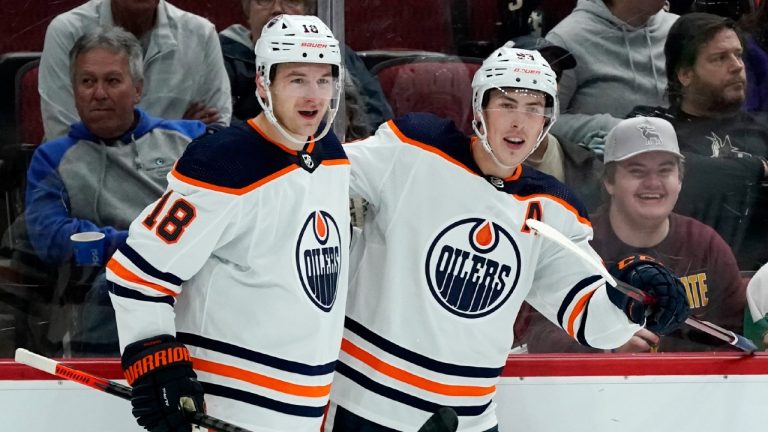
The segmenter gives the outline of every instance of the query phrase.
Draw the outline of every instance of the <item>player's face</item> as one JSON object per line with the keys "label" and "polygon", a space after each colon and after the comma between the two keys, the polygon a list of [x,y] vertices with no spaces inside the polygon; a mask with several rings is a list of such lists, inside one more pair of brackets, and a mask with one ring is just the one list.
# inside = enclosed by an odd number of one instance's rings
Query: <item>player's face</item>
{"label": "player's face", "polygon": [[335,80],[332,75],[331,65],[295,63],[278,64],[276,74],[270,87],[272,95],[273,111],[277,119],[284,128],[299,139],[305,139],[316,132],[327,111],[332,97],[334,97]]}
{"label": "player's face", "polygon": [[120,136],[130,128],[134,121],[134,107],[140,100],[142,84],[133,82],[130,72],[128,57],[102,48],[97,48],[79,55],[75,61],[75,71],[73,85],[75,100],[75,105],[79,115],[85,125],[92,133],[101,138],[112,138]]}
{"label": "player's face", "polygon": [[746,97],[746,74],[742,57],[743,53],[743,47],[736,33],[728,28],[719,32],[709,41],[700,47],[696,61],[692,68],[686,68],[679,71],[678,76],[684,88],[684,94],[683,103],[687,106],[693,107],[699,111],[712,112],[734,111],[739,109]]}
{"label": "player's face", "polygon": [[256,41],[260,37],[262,29],[267,22],[274,17],[282,14],[301,15],[307,14],[306,0],[250,0],[247,12],[249,28],[252,36],[252,40]]}
{"label": "player's face", "polygon": [[488,102],[484,111],[486,123],[488,129],[487,138],[493,150],[495,156],[501,164],[512,167],[521,164],[537,144],[537,140],[546,122],[545,111],[545,95],[540,92],[512,89],[499,90],[494,88],[490,92]]}
{"label": "player's face", "polygon": [[607,180],[603,183],[611,198],[611,208],[625,220],[639,227],[654,226],[664,222],[675,206],[682,184],[680,176],[678,157],[670,153],[654,151],[640,154],[623,161],[617,162],[615,175],[613,183]]}

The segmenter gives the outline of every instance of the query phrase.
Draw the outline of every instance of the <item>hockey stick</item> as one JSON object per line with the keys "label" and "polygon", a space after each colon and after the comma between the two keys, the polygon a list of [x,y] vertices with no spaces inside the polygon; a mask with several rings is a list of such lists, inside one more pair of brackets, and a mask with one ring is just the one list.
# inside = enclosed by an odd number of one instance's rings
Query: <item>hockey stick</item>
{"label": "hockey stick", "polygon": [[458,418],[456,413],[452,408],[446,407],[442,407],[436,412],[419,428],[417,432],[455,432],[458,427]]}
{"label": "hockey stick", "polygon": [[[19,347],[15,352],[15,361],[58,377],[73,381],[121,398],[127,400],[131,400],[131,388],[116,382],[87,373],[64,365],[57,361],[34,353]],[[186,418],[190,423],[219,432],[252,432],[248,430],[196,411],[186,404],[182,404]]]}
{"label": "hockey stick", "polygon": [[[554,242],[575,254],[601,274],[607,282],[629,297],[646,304],[653,304],[656,300],[644,291],[620,281],[615,280],[604,266],[583,250],[579,248],[569,239],[552,227],[538,220],[528,219],[526,225],[544,237]],[[745,352],[750,353],[757,351],[757,347],[749,339],[704,320],[689,316],[685,322],[689,326],[728,343],[734,347]]]}

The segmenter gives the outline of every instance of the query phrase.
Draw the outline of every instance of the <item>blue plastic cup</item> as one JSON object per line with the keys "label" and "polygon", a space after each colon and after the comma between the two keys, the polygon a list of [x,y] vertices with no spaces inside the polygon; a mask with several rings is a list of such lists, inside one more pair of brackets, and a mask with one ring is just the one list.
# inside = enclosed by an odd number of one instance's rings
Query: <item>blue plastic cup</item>
{"label": "blue plastic cup", "polygon": [[73,244],[75,264],[79,266],[101,266],[103,263],[105,239],[105,234],[100,232],[82,232],[71,235],[70,239],[72,240]]}

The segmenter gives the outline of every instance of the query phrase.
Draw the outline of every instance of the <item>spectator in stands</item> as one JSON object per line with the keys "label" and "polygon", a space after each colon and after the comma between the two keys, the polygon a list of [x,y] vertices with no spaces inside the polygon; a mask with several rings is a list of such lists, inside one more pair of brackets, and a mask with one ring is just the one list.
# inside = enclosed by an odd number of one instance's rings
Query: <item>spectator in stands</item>
{"label": "spectator in stands", "polygon": [[[638,117],[621,121],[607,136],[605,151],[605,171],[603,182],[609,201],[591,218],[594,231],[592,245],[609,268],[630,254],[648,256],[665,265],[680,277],[685,287],[692,315],[708,320],[732,331],[741,332],[745,297],[745,291],[734,256],[729,247],[713,229],[698,221],[672,212],[682,185],[684,158],[680,152],[674,128],[668,121],[659,118]],[[639,352],[657,348],[661,351],[705,351],[725,348],[721,342],[689,328],[681,328],[660,340],[658,336],[642,328],[618,351]],[[533,321],[526,336],[529,352],[598,351],[581,346],[560,329],[541,317],[536,317]]]}
{"label": "spectator in stands", "polygon": [[67,70],[71,69],[67,55],[77,38],[98,26],[121,26],[136,36],[140,42],[145,62],[143,93],[141,107],[151,115],[168,119],[196,119],[208,123],[228,124],[231,116],[231,100],[229,86],[214,26],[205,19],[179,9],[163,0],[91,0],[86,3],[54,18],[47,30],[40,65],[39,91],[46,139],[50,140],[66,135],[70,125],[78,120]]}
{"label": "spectator in stands", "polygon": [[676,212],[693,217],[715,228],[732,248],[742,270],[755,270],[768,259],[768,250],[765,246],[765,240],[768,236],[768,194],[761,184],[765,180],[768,169],[765,159],[768,155],[768,124],[743,110],[746,94],[746,77],[743,59],[743,38],[731,19],[704,13],[691,13],[682,16],[671,29],[665,46],[670,104],[670,109],[638,107],[633,112],[661,116],[671,121],[675,127],[682,152],[687,157],[687,180],[681,192]]}
{"label": "spectator in stands", "polygon": [[[603,165],[593,152],[581,145],[567,141],[556,136],[550,131],[544,138],[538,148],[526,159],[524,163],[553,176],[573,189],[588,209],[593,211],[601,202],[600,188],[600,178],[602,174]],[[531,50],[538,50],[555,72],[558,84],[562,76],[563,71],[573,69],[578,63],[569,51],[544,39],[531,36],[523,36],[514,39],[514,47]]]}
{"label": "spectator in stands", "polygon": [[744,17],[740,22],[741,27],[748,33],[746,40],[746,48],[744,59],[747,78],[747,94],[745,108],[748,111],[768,112],[768,0],[763,0],[755,12]]}
{"label": "spectator in stands", "polygon": [[[135,106],[141,101],[143,84],[143,57],[140,42],[130,33],[118,27],[98,28],[78,38],[69,54],[70,74],[77,114],[82,120],[71,125],[68,135],[41,145],[34,152],[27,175],[26,218],[28,235],[34,249],[43,261],[53,267],[68,263],[72,255],[70,235],[80,232],[97,231],[106,234],[107,256],[126,241],[129,226],[142,209],[157,199],[167,187],[166,176],[189,142],[205,132],[205,124],[195,120],[165,120],[153,117]],[[94,305],[103,299],[109,307],[102,308],[111,320],[100,322],[94,318],[94,325],[114,328],[114,316],[106,292],[90,292]],[[116,342],[116,333],[112,333],[112,340]]]}
{"label": "spectator in stands", "polygon": [[563,140],[585,144],[597,151],[601,151],[605,135],[637,105],[665,105],[665,69],[663,48],[667,33],[677,16],[662,10],[665,2],[661,0],[646,1],[628,0],[579,0],[575,10],[546,35],[546,39],[572,52],[578,63],[574,69],[565,72],[560,87],[561,115],[552,132]]}
{"label": "spectator in stands", "polygon": [[[242,6],[247,18],[248,27],[237,24],[230,26],[220,33],[221,45],[232,91],[233,113],[236,118],[246,120],[259,114],[262,110],[255,95],[255,72],[254,47],[264,25],[272,18],[280,14],[313,14],[316,9],[316,0],[242,0]],[[350,47],[345,46],[344,59],[346,70],[353,81],[347,85],[347,89],[355,84],[360,90],[369,133],[385,121],[394,116],[376,77],[372,76],[359,56]]]}

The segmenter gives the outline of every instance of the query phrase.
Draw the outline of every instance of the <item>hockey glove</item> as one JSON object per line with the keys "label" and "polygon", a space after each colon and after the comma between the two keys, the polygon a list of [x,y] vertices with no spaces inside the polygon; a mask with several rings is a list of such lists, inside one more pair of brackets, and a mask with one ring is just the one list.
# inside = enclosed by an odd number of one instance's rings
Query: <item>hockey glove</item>
{"label": "hockey glove", "polygon": [[607,292],[610,300],[618,307],[624,311],[632,322],[642,325],[651,332],[661,335],[669,334],[678,328],[688,317],[689,309],[687,298],[683,285],[677,277],[665,267],[648,256],[631,256],[617,262],[610,270],[611,274],[618,280],[624,282],[649,294],[655,301],[647,304],[629,297],[617,289],[610,287]]}
{"label": "hockey glove", "polygon": [[133,407],[132,412],[139,425],[152,432],[188,432],[192,430],[190,423],[185,418],[185,412],[181,404],[196,411],[204,412],[204,394],[202,386],[197,380],[187,348],[169,335],[162,335],[132,343],[127,346],[122,357],[122,366],[125,377],[132,388],[131,402]]}

